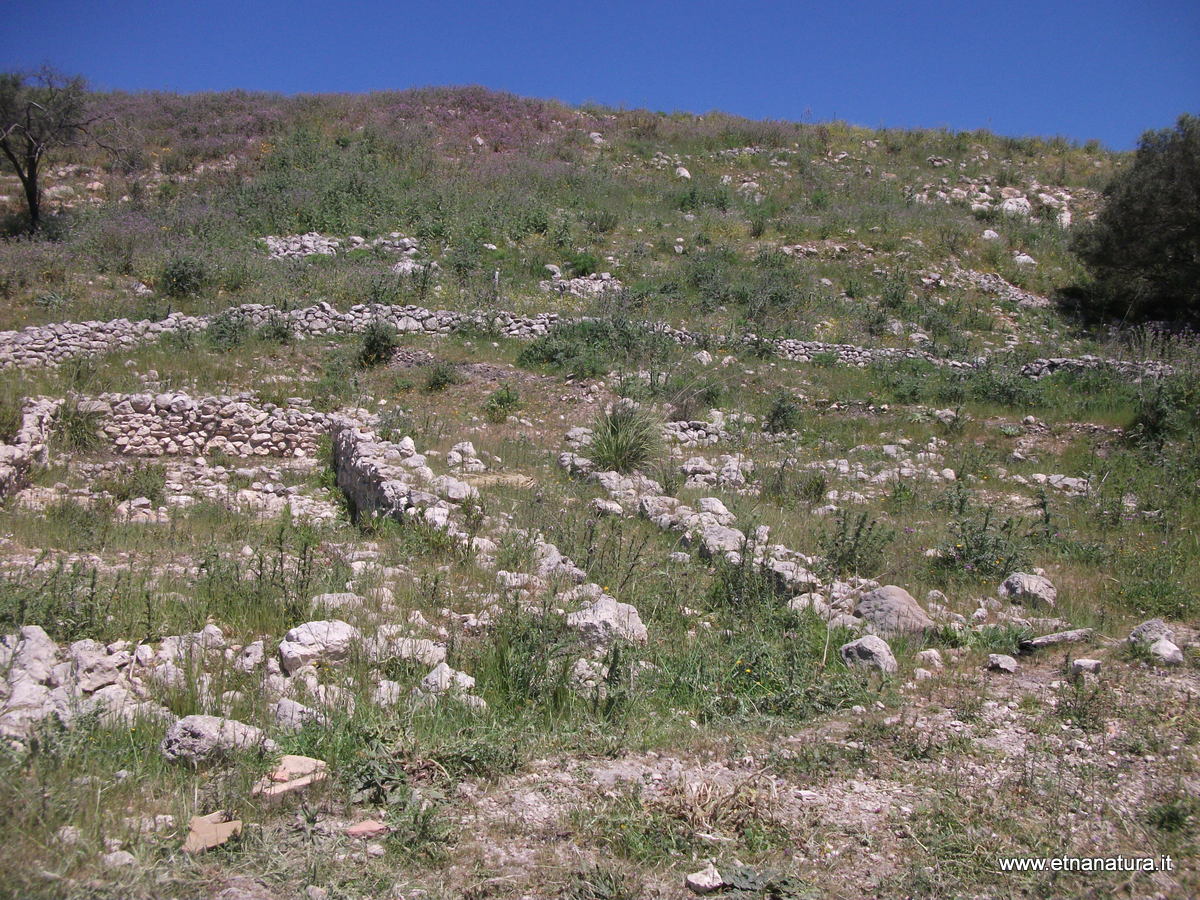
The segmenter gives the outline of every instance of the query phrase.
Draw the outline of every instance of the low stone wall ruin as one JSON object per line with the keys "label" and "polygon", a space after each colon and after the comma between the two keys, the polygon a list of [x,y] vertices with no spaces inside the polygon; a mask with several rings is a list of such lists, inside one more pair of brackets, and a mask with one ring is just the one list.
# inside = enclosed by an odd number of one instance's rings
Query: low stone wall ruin
{"label": "low stone wall ruin", "polygon": [[[240,316],[253,328],[281,319],[298,338],[358,333],[377,320],[389,323],[401,333],[444,335],[462,331],[476,330],[516,339],[531,339],[547,333],[557,324],[572,321],[552,312],[521,316],[507,311],[456,312],[408,305],[360,304],[341,312],[325,302],[301,309],[283,310],[260,304],[247,304],[210,316],[191,316],[175,313],[158,322],[119,319],[102,322],[65,322],[0,332],[0,368],[56,366],[71,358],[98,354],[157,341],[168,333],[199,332],[221,316]],[[878,360],[917,359],[954,368],[970,369],[987,363],[987,359],[963,360],[943,359],[916,348],[874,348],[786,338],[765,338],[748,332],[733,340],[734,345],[790,360],[805,362],[825,355],[844,365],[865,366]],[[1172,373],[1172,367],[1156,362],[1113,361],[1087,356],[1076,359],[1037,360],[1020,370],[1024,377],[1039,378],[1063,368],[1091,368],[1106,364],[1131,377],[1159,377]],[[664,323],[645,323],[649,330],[666,335],[683,346],[702,346],[712,342],[714,336],[676,328]]]}

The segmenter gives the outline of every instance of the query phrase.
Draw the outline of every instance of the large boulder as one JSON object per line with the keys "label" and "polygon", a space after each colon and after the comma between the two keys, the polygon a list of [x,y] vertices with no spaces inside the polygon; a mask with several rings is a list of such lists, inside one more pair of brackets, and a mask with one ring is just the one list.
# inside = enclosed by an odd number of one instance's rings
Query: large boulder
{"label": "large boulder", "polygon": [[1155,618],[1141,623],[1132,630],[1127,641],[1132,644],[1141,644],[1149,646],[1162,639],[1173,642],[1175,637],[1173,629],[1160,618]]}
{"label": "large boulder", "polygon": [[359,630],[342,620],[320,620],[306,623],[290,630],[279,648],[282,667],[289,676],[302,666],[318,662],[331,665],[339,664],[349,658],[353,647],[361,637]]}
{"label": "large boulder", "polygon": [[998,593],[1013,602],[1031,606],[1043,605],[1049,607],[1054,607],[1057,596],[1057,590],[1050,580],[1043,576],[1020,572],[1008,576],[998,589]]}
{"label": "large boulder", "polygon": [[887,642],[875,635],[868,635],[843,645],[838,652],[847,666],[853,668],[874,668],[886,674],[894,674],[899,668]]}
{"label": "large boulder", "polygon": [[170,726],[160,746],[161,751],[168,760],[195,764],[227,756],[233,752],[258,749],[270,753],[277,752],[279,747],[259,729],[234,720],[205,715],[193,715],[182,718]]}
{"label": "large boulder", "polygon": [[918,634],[934,628],[934,623],[925,611],[907,591],[895,585],[888,585],[873,590],[860,599],[855,614],[866,621],[874,632],[886,637],[901,634]]}

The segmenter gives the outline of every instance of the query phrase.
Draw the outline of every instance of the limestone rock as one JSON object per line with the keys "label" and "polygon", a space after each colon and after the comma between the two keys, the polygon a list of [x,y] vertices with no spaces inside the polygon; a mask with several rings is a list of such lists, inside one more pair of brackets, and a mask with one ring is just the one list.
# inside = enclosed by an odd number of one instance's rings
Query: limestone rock
{"label": "limestone rock", "polygon": [[1015,674],[1019,667],[1017,662],[1013,657],[1003,654],[989,654],[987,665],[987,670],[1003,672],[1009,674]]}
{"label": "limestone rock", "polygon": [[587,642],[599,645],[607,645],[617,638],[636,643],[645,643],[648,639],[648,633],[636,608],[630,604],[620,602],[606,593],[600,592],[593,602],[579,611],[568,614],[566,620],[568,625],[579,630]]}
{"label": "limestone rock", "polygon": [[344,661],[349,657],[352,648],[361,636],[359,630],[341,620],[322,620],[306,623],[288,631],[279,648],[281,662],[285,673],[290,675],[302,666],[317,662],[334,665]]}
{"label": "limestone rock", "polygon": [[1008,597],[1012,602],[1033,606],[1042,605],[1054,607],[1057,596],[1057,590],[1050,580],[1040,575],[1018,572],[1008,576],[998,589],[999,595]]}
{"label": "limestone rock", "polygon": [[1173,629],[1160,618],[1155,618],[1141,623],[1131,631],[1128,639],[1129,643],[1150,645],[1163,638],[1173,642],[1175,637]]}
{"label": "limestone rock", "polygon": [[1163,636],[1150,645],[1149,652],[1159,664],[1170,666],[1182,665],[1184,661],[1183,653],[1178,646]]}
{"label": "limestone rock", "polygon": [[898,670],[898,666],[889,646],[882,638],[874,635],[868,635],[843,645],[839,652],[847,667],[874,668],[886,674],[893,674]]}
{"label": "limestone rock", "polygon": [[205,715],[192,715],[180,719],[171,726],[160,746],[161,751],[168,760],[195,764],[223,757],[233,752],[258,749],[264,752],[276,752],[279,748],[259,729],[234,720]]}
{"label": "limestone rock", "polygon": [[935,627],[933,622],[925,611],[907,591],[895,585],[888,585],[876,589],[867,594],[859,601],[855,614],[866,621],[875,632],[886,637],[901,634],[913,634],[922,633]]}

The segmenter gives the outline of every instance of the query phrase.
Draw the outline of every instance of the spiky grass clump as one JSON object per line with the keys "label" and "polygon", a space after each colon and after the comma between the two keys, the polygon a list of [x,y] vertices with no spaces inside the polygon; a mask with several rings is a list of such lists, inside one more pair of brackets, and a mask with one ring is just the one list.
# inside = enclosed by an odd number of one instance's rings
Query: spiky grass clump
{"label": "spiky grass clump", "polygon": [[661,448],[661,426],[655,417],[643,409],[631,404],[624,403],[615,405],[609,410],[598,416],[593,425],[593,440],[589,451],[591,459],[601,469],[627,473],[637,470],[657,456]]}

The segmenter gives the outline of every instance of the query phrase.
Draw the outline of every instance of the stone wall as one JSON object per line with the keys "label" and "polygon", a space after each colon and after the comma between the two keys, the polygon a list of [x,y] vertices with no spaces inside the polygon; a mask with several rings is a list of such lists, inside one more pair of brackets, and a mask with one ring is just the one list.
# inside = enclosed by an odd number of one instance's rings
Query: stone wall
{"label": "stone wall", "polygon": [[[544,334],[561,322],[571,321],[551,312],[526,316],[504,311],[455,312],[408,305],[359,304],[343,312],[324,302],[309,307],[285,311],[261,304],[248,304],[211,316],[188,316],[176,313],[158,322],[118,319],[105,322],[59,323],[0,332],[0,368],[54,366],[74,357],[98,354],[156,341],[167,333],[200,332],[220,316],[242,316],[253,328],[274,320],[283,320],[297,337],[358,333],[375,321],[386,321],[402,333],[441,335],[474,329],[515,339],[531,339]],[[936,365],[968,369],[987,363],[986,357],[968,361],[943,359],[920,350],[908,348],[874,348],[786,338],[764,338],[747,332],[733,341],[743,347],[795,361],[809,361],[817,356],[831,356],[840,364],[864,366],[876,360],[922,359]],[[1171,367],[1162,363],[1102,360],[1098,356],[1037,361],[1022,368],[1021,375],[1038,378],[1061,368],[1088,368],[1109,364],[1130,377],[1159,377],[1172,373]],[[664,323],[645,323],[648,329],[666,335],[683,346],[697,346],[712,342],[712,335],[675,328]]]}
{"label": "stone wall", "polygon": [[78,403],[80,410],[97,414],[101,419],[100,429],[117,452],[133,456],[194,455],[221,453],[236,457],[265,456],[303,457],[315,454],[319,437],[327,431],[327,417],[298,400],[286,408],[271,403],[257,404],[250,393],[229,397],[193,398],[184,393],[140,394],[104,394]]}
{"label": "stone wall", "polygon": [[45,466],[48,460],[48,439],[52,421],[63,401],[49,398],[32,398],[25,401],[22,409],[20,426],[11,443],[0,444],[0,499],[24,485],[33,466]]}

